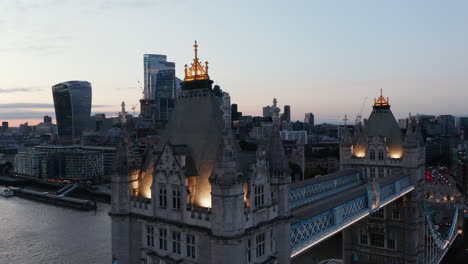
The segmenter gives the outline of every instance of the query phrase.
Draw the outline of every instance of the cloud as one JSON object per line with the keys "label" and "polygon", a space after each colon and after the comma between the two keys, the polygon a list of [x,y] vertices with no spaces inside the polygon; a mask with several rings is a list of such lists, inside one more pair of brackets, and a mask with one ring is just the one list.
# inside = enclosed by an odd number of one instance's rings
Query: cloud
{"label": "cloud", "polygon": [[118,91],[133,90],[137,90],[141,88],[134,86],[136,87],[128,87],[120,88],[116,88],[114,89]]}
{"label": "cloud", "polygon": [[4,104],[0,104],[0,108],[5,109],[12,109],[33,108],[52,108],[54,107],[53,104],[37,103],[8,103]]}
{"label": "cloud", "polygon": [[0,89],[0,93],[8,93],[25,92],[31,92],[39,90],[41,90],[37,88],[39,87],[18,87],[18,88]]}
{"label": "cloud", "polygon": [[[46,108],[54,108],[54,106],[53,104],[41,103],[7,103],[5,104],[0,104],[0,109],[27,109],[25,108],[32,109],[37,108],[41,109]],[[113,107],[110,105],[103,105],[97,104],[99,105],[92,105],[92,108],[98,108]]]}

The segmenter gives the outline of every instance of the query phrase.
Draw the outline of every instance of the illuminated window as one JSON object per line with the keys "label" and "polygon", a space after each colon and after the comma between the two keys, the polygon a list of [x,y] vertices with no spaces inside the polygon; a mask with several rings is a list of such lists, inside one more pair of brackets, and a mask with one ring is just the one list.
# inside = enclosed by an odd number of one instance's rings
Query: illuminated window
{"label": "illuminated window", "polygon": [[256,236],[256,256],[257,258],[262,257],[265,253],[265,233],[263,233]]}
{"label": "illuminated window", "polygon": [[175,209],[180,209],[181,203],[181,197],[180,186],[178,185],[172,185],[172,193],[173,191],[172,200],[172,208]]}
{"label": "illuminated window", "polygon": [[384,247],[385,245],[385,241],[384,234],[382,233],[370,233],[370,243],[372,246],[379,247]]}
{"label": "illuminated window", "polygon": [[370,155],[370,160],[375,160],[375,150],[370,150],[370,154],[369,157]]}
{"label": "illuminated window", "polygon": [[164,184],[159,184],[159,206],[164,208],[167,207],[167,192],[166,185]]}
{"label": "illuminated window", "polygon": [[167,229],[160,228],[159,231],[159,248],[162,250],[167,250]]}
{"label": "illuminated window", "polygon": [[181,254],[181,233],[176,231],[173,231],[172,234],[172,252],[176,254]]}
{"label": "illuminated window", "polygon": [[261,184],[255,186],[255,205],[256,207],[264,205],[264,186]]}
{"label": "illuminated window", "polygon": [[359,241],[359,243],[364,245],[368,245],[368,235],[366,234],[360,234]]}
{"label": "illuminated window", "polygon": [[187,249],[186,253],[187,257],[195,258],[195,237],[196,236],[187,234],[186,237],[186,243]]}
{"label": "illuminated window", "polygon": [[384,154],[382,150],[379,150],[378,154],[378,158],[379,160],[383,160],[384,158]]}
{"label": "illuminated window", "polygon": [[146,225],[146,230],[147,246],[152,247],[154,247],[154,227],[149,225]]}

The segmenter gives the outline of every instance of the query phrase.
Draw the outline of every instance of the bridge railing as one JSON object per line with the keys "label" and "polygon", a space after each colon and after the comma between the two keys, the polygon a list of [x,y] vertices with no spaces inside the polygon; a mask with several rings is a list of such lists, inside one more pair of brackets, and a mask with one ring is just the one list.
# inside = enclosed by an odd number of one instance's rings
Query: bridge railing
{"label": "bridge railing", "polygon": [[[410,182],[410,175],[405,176],[398,176],[381,182],[386,185],[380,187],[378,182],[363,186],[354,188],[349,191],[349,197],[345,191],[331,198],[326,204],[320,203],[327,208],[321,211],[319,209],[316,214],[311,214],[307,208],[303,208],[295,211],[300,215],[293,214],[296,219],[303,219],[295,222],[291,226],[291,241],[292,257],[317,244],[370,214],[378,210],[387,204],[395,200],[414,189]],[[311,208],[315,205],[310,204]]]}
{"label": "bridge railing", "polygon": [[292,188],[289,193],[289,197],[291,202],[291,208],[296,208],[312,202],[326,197],[333,194],[338,193],[356,186],[362,184],[358,171],[349,171],[348,173],[342,176],[339,176],[322,181],[317,181],[318,179],[313,179],[316,181],[311,181],[310,183],[303,186],[297,187],[292,186]]}
{"label": "bridge railing", "polygon": [[435,225],[432,220],[433,213],[428,207],[427,203],[424,204],[425,220],[425,242],[424,263],[428,263],[431,264],[440,262],[446,253],[457,236],[458,232],[456,229],[458,219],[459,209],[460,208],[456,207],[450,229],[446,236],[444,237],[435,229]]}

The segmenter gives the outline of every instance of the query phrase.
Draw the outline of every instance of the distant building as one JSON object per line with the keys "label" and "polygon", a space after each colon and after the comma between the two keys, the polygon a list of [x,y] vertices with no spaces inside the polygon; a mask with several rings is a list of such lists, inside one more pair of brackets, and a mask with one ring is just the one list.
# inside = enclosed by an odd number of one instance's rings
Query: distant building
{"label": "distant building", "polygon": [[314,122],[314,114],[312,113],[307,113],[305,114],[304,123],[305,128],[310,134],[312,131],[315,123]]}
{"label": "distant building", "polygon": [[3,122],[2,123],[2,129],[8,129],[9,127],[9,123],[5,121]]}
{"label": "distant building", "polygon": [[70,142],[74,139],[79,138],[89,122],[91,112],[92,90],[91,84],[86,81],[70,81],[57,84],[52,87],[53,96],[56,116],[59,140],[63,142]]}
{"label": "distant building", "polygon": [[463,140],[467,141],[468,139],[468,117],[460,117],[458,120],[458,126],[457,128],[459,133],[463,136]]}
{"label": "distant building", "polygon": [[85,180],[100,181],[103,175],[110,175],[114,162],[115,152],[115,148],[111,147],[84,146],[78,145],[66,146],[62,145],[43,145],[21,150],[14,158],[14,168],[17,175],[25,177],[30,177],[45,180],[62,178],[74,180]]}
{"label": "distant building", "polygon": [[279,115],[280,109],[281,108],[277,107],[277,102],[276,98],[273,99],[273,103],[271,106],[267,106],[263,107],[263,117],[272,117],[272,118],[276,115],[279,119]]}
{"label": "distant building", "polygon": [[455,177],[454,178],[456,185],[457,188],[462,194],[467,195],[468,193],[468,157],[464,156],[465,157],[460,158],[458,162],[457,163],[457,172]]}
{"label": "distant building", "polygon": [[141,106],[141,115],[147,123],[152,123],[155,121],[162,121],[164,122],[168,120],[170,113],[174,106],[174,102],[178,92],[177,90],[181,81],[175,75],[175,63],[167,61],[167,55],[151,54],[144,54],[144,85],[143,98],[140,102]]}
{"label": "distant building", "polygon": [[309,142],[308,141],[307,131],[288,131],[282,130],[284,131],[280,131],[280,135],[283,140],[285,140],[296,141],[298,145],[305,145]]}
{"label": "distant building", "polygon": [[46,116],[43,117],[43,122],[46,123],[52,123],[52,117],[46,115]]}
{"label": "distant building", "polygon": [[282,118],[280,118],[284,121],[289,122],[291,121],[291,107],[289,105],[285,105],[284,107],[284,111],[282,115]]}
{"label": "distant building", "polygon": [[232,104],[231,107],[231,111],[232,121],[236,121],[239,120],[238,111],[238,105],[236,104]]}
{"label": "distant building", "polygon": [[443,136],[453,136],[456,134],[455,121],[455,117],[451,115],[439,115],[441,116],[437,116],[436,119],[439,124],[440,130],[440,135]]}

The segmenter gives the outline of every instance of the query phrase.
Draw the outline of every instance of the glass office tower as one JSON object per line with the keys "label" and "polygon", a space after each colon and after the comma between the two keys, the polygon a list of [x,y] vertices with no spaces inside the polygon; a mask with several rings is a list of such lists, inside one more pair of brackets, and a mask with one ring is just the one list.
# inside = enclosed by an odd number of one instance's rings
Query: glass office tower
{"label": "glass office tower", "polygon": [[156,120],[161,120],[166,121],[169,119],[169,115],[174,106],[175,90],[176,86],[175,75],[175,70],[163,70],[158,73],[157,77],[156,88],[156,95],[155,99],[156,105]]}
{"label": "glass office tower", "polygon": [[53,96],[58,130],[58,134],[60,141],[65,142],[71,141],[76,138],[80,137],[82,132],[86,127],[89,121],[91,112],[92,90],[91,84],[86,81],[70,81],[57,84],[52,87]]}

